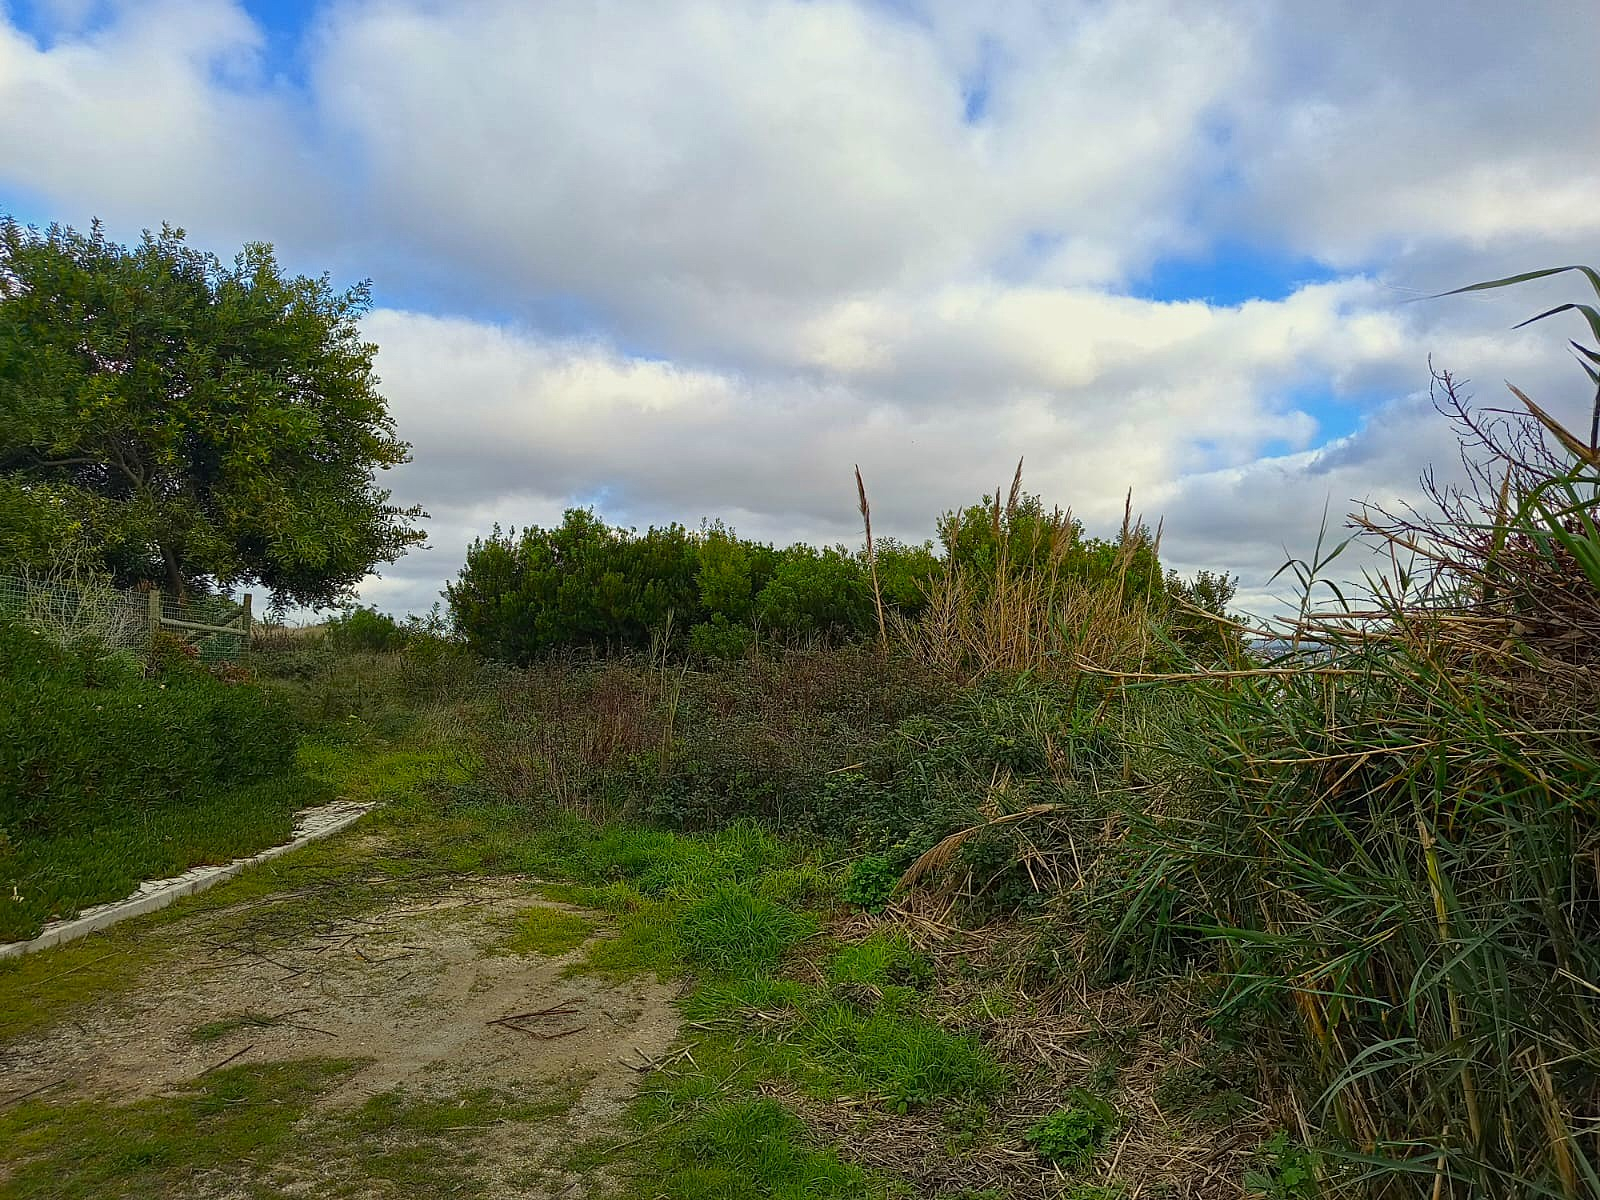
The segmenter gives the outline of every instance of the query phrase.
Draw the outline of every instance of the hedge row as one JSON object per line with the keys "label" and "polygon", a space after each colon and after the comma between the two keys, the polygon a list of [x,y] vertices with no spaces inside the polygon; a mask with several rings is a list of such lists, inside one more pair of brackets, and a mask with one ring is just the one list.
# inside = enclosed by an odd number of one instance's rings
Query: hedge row
{"label": "hedge row", "polygon": [[280,701],[249,684],[224,682],[199,667],[174,666],[148,679],[134,663],[86,647],[69,651],[18,625],[0,625],[0,727],[8,733],[0,742],[0,828],[11,838],[46,835],[125,820],[144,810],[180,806],[217,791],[283,775],[294,768],[296,733],[292,716]]}

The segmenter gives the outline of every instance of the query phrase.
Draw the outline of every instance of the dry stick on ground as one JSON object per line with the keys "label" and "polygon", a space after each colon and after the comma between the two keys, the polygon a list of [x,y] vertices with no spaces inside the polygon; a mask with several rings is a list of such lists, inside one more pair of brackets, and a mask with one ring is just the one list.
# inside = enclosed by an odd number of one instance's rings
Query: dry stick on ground
{"label": "dry stick on ground", "polygon": [[233,1062],[255,1048],[255,1044],[250,1044],[224,1059],[201,1072],[200,1076],[205,1076]]}
{"label": "dry stick on ground", "polygon": [[487,1025],[497,1025],[541,1017],[574,1015],[581,1011],[572,1000],[558,1002],[544,1009],[509,1015],[487,1021]]}
{"label": "dry stick on ground", "polygon": [[50,1081],[13,1096],[0,1100],[0,1104],[10,1106],[18,1104],[34,1096],[67,1082],[70,1077],[66,1076]]}

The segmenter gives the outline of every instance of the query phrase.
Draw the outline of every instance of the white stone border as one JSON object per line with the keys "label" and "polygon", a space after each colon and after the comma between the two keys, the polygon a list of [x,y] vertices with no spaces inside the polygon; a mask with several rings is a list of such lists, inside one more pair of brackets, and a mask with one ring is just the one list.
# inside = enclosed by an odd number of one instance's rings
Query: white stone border
{"label": "white stone border", "polygon": [[0,944],[0,960],[63,944],[138,915],[161,909],[186,896],[201,892],[240,874],[244,870],[349,827],[374,806],[338,800],[330,804],[299,812],[289,842],[228,863],[193,868],[173,878],[143,882],[131,896],[83,910],[78,917],[48,923],[37,937],[30,940]]}

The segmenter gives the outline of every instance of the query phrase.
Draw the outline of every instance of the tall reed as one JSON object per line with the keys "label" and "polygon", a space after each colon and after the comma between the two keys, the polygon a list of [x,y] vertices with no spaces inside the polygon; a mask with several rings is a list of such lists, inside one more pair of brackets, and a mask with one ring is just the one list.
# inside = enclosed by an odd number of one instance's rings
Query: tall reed
{"label": "tall reed", "polygon": [[[1600,467],[1547,444],[1542,413],[1487,425],[1441,375],[1441,402],[1479,453],[1473,489],[1434,488],[1436,514],[1364,512],[1356,524],[1396,566],[1332,609],[1307,605],[1277,642],[1290,648],[1257,669],[1180,682],[1197,701],[1195,719],[1167,730],[1170,752],[1191,766],[1134,828],[1144,856],[1122,883],[1124,943],[1208,935],[1233,983],[1232,1004],[1262,1004],[1287,1016],[1305,1048],[1307,1098],[1367,1195],[1386,1197],[1600,1196],[1600,529]],[[1308,589],[1326,562],[1302,568]]]}
{"label": "tall reed", "polygon": [[1080,528],[1068,510],[1024,514],[1021,460],[1003,501],[999,489],[989,498],[982,541],[987,556],[965,555],[964,523],[974,518],[957,510],[947,513],[940,529],[947,550],[942,571],[931,581],[924,610],[915,620],[894,619],[900,642],[915,656],[955,678],[971,680],[990,674],[1044,673],[1063,677],[1073,675],[1080,657],[1112,668],[1143,669],[1162,640],[1160,619],[1165,603],[1158,563],[1160,530],[1152,536],[1134,515],[1128,495],[1121,529],[1108,562],[1091,571],[1082,569]]}

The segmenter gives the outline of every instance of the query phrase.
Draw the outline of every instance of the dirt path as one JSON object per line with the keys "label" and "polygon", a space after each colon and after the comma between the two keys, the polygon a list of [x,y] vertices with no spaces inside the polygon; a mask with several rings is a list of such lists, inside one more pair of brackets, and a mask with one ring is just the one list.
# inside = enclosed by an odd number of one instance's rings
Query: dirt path
{"label": "dirt path", "polygon": [[[663,1054],[678,1030],[673,987],[649,977],[614,982],[567,972],[582,946],[557,955],[508,953],[507,925],[533,907],[562,908],[533,895],[526,880],[470,878],[346,917],[293,922],[267,940],[230,929],[216,914],[202,912],[173,924],[170,935],[185,947],[175,960],[97,1011],[81,1012],[41,1034],[0,1047],[0,1096],[18,1097],[41,1088],[52,1104],[79,1097],[116,1105],[173,1095],[223,1069],[307,1060],[354,1060],[355,1065],[315,1100],[318,1120],[359,1108],[377,1096],[440,1100],[490,1091],[512,1097],[563,1095],[562,1111],[535,1122],[497,1121],[473,1157],[473,1176],[495,1196],[583,1196],[585,1182],[562,1171],[560,1151],[616,1130],[620,1110],[638,1085],[640,1066]],[[288,1162],[283,1167],[315,1195],[318,1165]],[[255,1184],[240,1178],[212,1195],[250,1195]]]}

